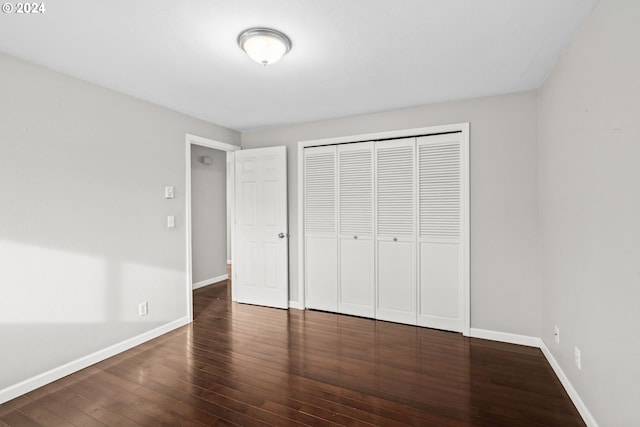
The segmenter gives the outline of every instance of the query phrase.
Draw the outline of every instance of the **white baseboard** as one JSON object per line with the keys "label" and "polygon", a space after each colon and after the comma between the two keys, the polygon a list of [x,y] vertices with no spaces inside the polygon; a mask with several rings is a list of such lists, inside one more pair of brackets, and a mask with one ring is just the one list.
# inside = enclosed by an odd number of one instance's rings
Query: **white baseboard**
{"label": "white baseboard", "polygon": [[193,283],[192,288],[194,290],[198,289],[202,287],[222,281],[228,279],[228,274],[224,274],[213,278],[208,279],[195,283]]}
{"label": "white baseboard", "polygon": [[597,423],[571,383],[541,338],[495,331],[480,329],[471,327],[469,337],[479,338],[527,346],[540,348],[549,363],[588,427],[598,427]]}
{"label": "white baseboard", "polygon": [[584,403],[558,363],[542,339],[540,339],[540,348],[560,381],[574,404],[588,427],[598,427],[598,424]]}
{"label": "white baseboard", "polygon": [[294,301],[290,300],[289,303],[289,308],[304,310],[304,305],[303,303],[298,301]]}
{"label": "white baseboard", "polygon": [[470,328],[469,336],[471,337],[503,342],[539,348],[540,346],[540,339],[536,337],[508,333],[489,330],[474,328]]}
{"label": "white baseboard", "polygon": [[4,389],[0,390],[0,404],[6,402],[80,370],[155,338],[189,323],[189,319],[186,316],[154,329],[75,360],[53,369],[8,387]]}

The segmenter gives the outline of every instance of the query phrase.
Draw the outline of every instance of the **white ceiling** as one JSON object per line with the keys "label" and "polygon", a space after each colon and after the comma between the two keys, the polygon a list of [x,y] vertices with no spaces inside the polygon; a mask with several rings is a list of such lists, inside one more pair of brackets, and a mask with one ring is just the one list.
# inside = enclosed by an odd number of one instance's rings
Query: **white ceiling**
{"label": "white ceiling", "polygon": [[[41,15],[0,14],[0,51],[233,129],[243,130],[375,112],[438,102],[528,90],[539,87],[597,0],[170,0],[45,0],[46,12]],[[240,31],[253,26],[268,26],[284,32],[292,39],[293,49],[279,63],[265,68],[253,62],[237,47],[236,40]]]}

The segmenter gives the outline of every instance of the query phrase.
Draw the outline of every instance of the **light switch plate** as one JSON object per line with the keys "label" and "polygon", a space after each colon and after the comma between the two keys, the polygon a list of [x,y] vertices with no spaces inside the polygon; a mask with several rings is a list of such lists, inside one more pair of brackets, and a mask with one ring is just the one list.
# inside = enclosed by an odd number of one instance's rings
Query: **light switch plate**
{"label": "light switch plate", "polygon": [[145,300],[145,302],[139,304],[139,316],[144,316],[148,314],[148,304]]}
{"label": "light switch plate", "polygon": [[174,187],[172,186],[166,186],[165,189],[165,198],[168,199],[173,199],[174,197]]}
{"label": "light switch plate", "polygon": [[167,216],[167,227],[170,228],[174,228],[175,226],[175,216],[169,215],[171,216]]}

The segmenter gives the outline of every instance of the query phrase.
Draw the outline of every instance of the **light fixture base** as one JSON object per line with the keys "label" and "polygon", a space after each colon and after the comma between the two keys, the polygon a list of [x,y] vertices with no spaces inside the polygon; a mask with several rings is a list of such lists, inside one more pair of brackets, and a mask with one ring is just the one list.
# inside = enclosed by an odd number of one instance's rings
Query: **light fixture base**
{"label": "light fixture base", "polygon": [[291,40],[283,33],[273,29],[261,27],[254,27],[246,30],[239,34],[237,41],[240,48],[244,50],[251,59],[265,66],[276,62],[289,52],[292,46]]}

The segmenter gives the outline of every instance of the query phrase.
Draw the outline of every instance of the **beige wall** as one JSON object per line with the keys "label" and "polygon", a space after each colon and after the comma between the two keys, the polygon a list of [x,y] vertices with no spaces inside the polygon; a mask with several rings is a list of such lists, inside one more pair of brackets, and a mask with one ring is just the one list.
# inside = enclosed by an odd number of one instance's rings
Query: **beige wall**
{"label": "beige wall", "polygon": [[[191,133],[238,145],[240,138],[238,133],[4,55],[0,55],[0,180],[3,189],[0,198],[0,369],[0,402],[6,387],[186,316],[185,160],[185,133]],[[172,200],[164,200],[164,186],[175,185],[177,196]],[[138,303],[148,301],[149,315],[138,318]],[[166,215],[175,215],[177,227],[166,229]]]}
{"label": "beige wall", "polygon": [[470,122],[471,224],[471,327],[539,337],[540,313],[538,219],[537,193],[538,189],[537,136],[537,93],[524,93],[456,102],[278,128],[261,131],[243,132],[242,137],[243,149],[286,144],[288,148],[288,177],[290,240],[290,295],[292,300],[298,301],[298,281],[297,166],[297,141],[464,122]]}
{"label": "beige wall", "polygon": [[[542,338],[600,426],[631,427],[640,424],[640,345],[637,337],[640,330],[640,145],[640,2],[633,0],[602,0],[576,36],[570,48],[558,64],[540,92],[540,194],[542,261]],[[573,357],[574,345],[581,349],[582,371],[575,367]],[[560,343],[556,344],[553,338],[553,325],[560,326]]]}

